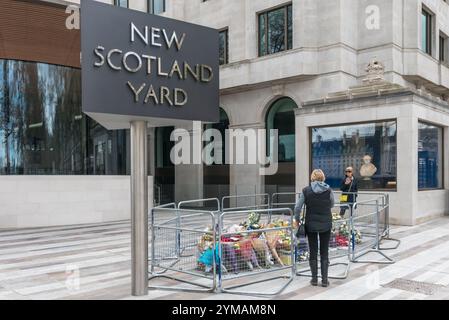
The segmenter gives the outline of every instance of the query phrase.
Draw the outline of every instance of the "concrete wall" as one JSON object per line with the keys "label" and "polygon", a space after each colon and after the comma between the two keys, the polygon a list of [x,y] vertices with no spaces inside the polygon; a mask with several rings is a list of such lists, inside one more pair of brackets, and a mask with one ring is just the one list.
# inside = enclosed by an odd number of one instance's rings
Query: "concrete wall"
{"label": "concrete wall", "polygon": [[[130,176],[0,176],[0,229],[7,228],[20,228],[106,222],[130,219]],[[153,178],[149,176],[149,205],[153,204]]]}

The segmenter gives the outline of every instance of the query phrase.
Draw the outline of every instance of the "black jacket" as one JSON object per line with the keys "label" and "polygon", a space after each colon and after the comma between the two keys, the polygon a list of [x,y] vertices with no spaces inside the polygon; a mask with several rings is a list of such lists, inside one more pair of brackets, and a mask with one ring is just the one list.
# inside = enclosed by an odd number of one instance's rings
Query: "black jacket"
{"label": "black jacket", "polygon": [[345,181],[347,177],[346,177],[342,180],[341,184],[340,189],[343,193],[343,195],[348,195],[348,201],[349,203],[353,203],[356,202],[357,196],[357,195],[352,193],[358,193],[358,188],[357,181],[354,177],[352,184],[347,185],[346,186]]}
{"label": "black jacket", "polygon": [[330,198],[331,188],[322,193],[314,193],[311,186],[304,188],[303,192],[305,199],[306,210],[305,219],[305,227],[306,233],[315,232],[326,232],[332,229],[332,215],[331,211],[332,207],[332,202]]}

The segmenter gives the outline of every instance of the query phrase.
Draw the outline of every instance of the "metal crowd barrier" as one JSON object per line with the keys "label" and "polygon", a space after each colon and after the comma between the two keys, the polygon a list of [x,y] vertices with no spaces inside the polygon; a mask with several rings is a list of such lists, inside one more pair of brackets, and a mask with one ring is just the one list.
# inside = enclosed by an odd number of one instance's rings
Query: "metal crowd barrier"
{"label": "metal crowd barrier", "polygon": [[[384,229],[381,228],[380,221],[381,212],[387,209],[386,203],[382,203],[382,197],[378,197],[372,200],[361,201],[353,204],[353,215],[350,217],[351,221],[351,231],[352,235],[351,239],[352,245],[352,249],[351,262],[357,263],[358,262],[368,263],[387,264],[395,263],[393,260],[380,250],[380,242],[384,233]],[[373,253],[377,254],[385,258],[382,260],[360,260],[360,258]],[[360,237],[360,243],[358,240]]]}
{"label": "metal crowd barrier", "polygon": [[[232,211],[223,212],[220,216],[220,223],[221,229],[219,243],[219,249],[220,265],[218,274],[220,291],[235,294],[264,296],[269,295],[276,295],[282,292],[292,281],[295,275],[294,252],[294,238],[292,226],[292,209],[260,209],[258,210]],[[280,279],[288,280],[275,291],[268,291],[266,286],[259,290],[244,290],[243,288],[262,283],[274,281]],[[241,227],[235,224],[240,219],[242,215],[246,217],[250,214],[257,218],[257,225]],[[272,220],[271,215],[275,211],[277,220]],[[248,277],[256,279],[252,281],[245,281]],[[274,274],[268,278],[267,274]]]}
{"label": "metal crowd barrier", "polygon": [[[339,195],[343,193],[338,191],[334,192],[336,200],[335,208],[347,208],[344,219],[334,220],[329,253],[329,267],[343,265],[345,269],[342,274],[335,275],[330,270],[329,279],[344,279],[349,276],[350,262],[363,262],[389,264],[394,262],[391,258],[384,254],[381,250],[395,249],[399,246],[400,241],[389,237],[390,228],[389,221],[389,194],[384,194],[363,192],[357,193],[358,198],[365,197],[374,198],[377,200],[359,201],[352,203],[339,203]],[[310,268],[302,266],[308,261],[307,251],[307,238],[297,239],[297,275],[310,276]],[[272,193],[271,204],[272,208],[281,207],[285,207],[294,208],[299,193]],[[384,257],[385,260],[377,260],[361,261],[360,258],[371,253],[377,253]],[[396,246],[388,248],[381,248],[381,242],[387,240],[396,242]],[[339,233],[345,229],[344,235]],[[344,246],[343,242],[348,243],[348,246]],[[372,207],[375,207],[375,212],[372,212]],[[334,215],[339,214],[336,211]],[[345,261],[341,261],[344,257]]]}
{"label": "metal crowd barrier", "polygon": [[[303,265],[308,262],[308,243],[305,237],[297,239],[292,225],[294,208],[298,193],[276,193],[272,194],[259,194],[218,198],[200,199],[181,202],[177,205],[173,203],[153,208],[150,217],[150,282],[160,278],[166,278],[191,287],[153,285],[149,288],[191,291],[212,292],[217,291],[248,295],[276,295],[286,288],[295,276],[310,276],[310,268]],[[329,279],[344,279],[348,276],[351,262],[378,263],[394,263],[394,261],[382,252],[381,242],[387,240],[400,241],[389,238],[389,198],[386,194],[362,193],[363,197],[371,197],[371,199],[354,203],[336,203],[335,208],[346,207],[351,214],[342,217],[333,209],[333,226],[329,254],[329,266],[344,266],[343,273],[336,274],[330,270]],[[268,283],[280,279],[288,280],[279,289],[272,291],[243,289],[257,284]],[[371,253],[381,254],[382,259],[362,261],[361,258]],[[213,208],[204,205],[213,202]],[[249,224],[249,215],[253,221]]]}
{"label": "metal crowd barrier", "polygon": [[[329,279],[346,279],[349,274],[351,258],[351,218],[339,218],[339,213],[333,213],[333,225],[331,233],[331,240],[329,246]],[[300,237],[297,244],[296,273],[299,276],[306,276],[311,277],[310,267],[308,266],[309,260],[307,244],[307,238]],[[332,266],[333,267],[339,267],[344,270],[339,273],[334,273]],[[344,204],[337,204],[334,208],[350,207]],[[319,259],[318,261],[318,277],[321,277],[320,270],[321,268]],[[305,245],[301,246],[301,242],[305,242]],[[338,219],[335,218],[337,215]]]}
{"label": "metal crowd barrier", "polygon": [[190,209],[193,207],[198,206],[202,203],[204,207],[204,204],[209,203],[214,203],[216,206],[216,210],[213,210],[213,212],[220,212],[221,208],[220,204],[220,200],[217,198],[206,198],[204,199],[198,199],[192,200],[182,201],[178,203],[178,209]]}
{"label": "metal crowd barrier", "polygon": [[[264,194],[243,195],[237,196],[226,196],[222,198],[221,205],[222,211],[236,211],[240,210],[261,209],[266,209],[270,208],[270,198],[269,194],[264,193]],[[228,203],[226,206],[226,202]]]}
{"label": "metal crowd barrier", "polygon": [[[385,201],[384,219],[385,223],[384,232],[381,240],[378,247],[381,250],[393,250],[398,248],[401,243],[402,242],[398,239],[392,238],[390,236],[390,215],[389,217],[390,209],[390,198],[388,194],[386,194]],[[385,247],[381,247],[382,242],[384,242],[387,241],[395,243],[393,246]]]}
{"label": "metal crowd barrier", "polygon": [[[217,238],[215,212],[188,209],[170,208],[153,208],[151,215],[151,258],[149,282],[153,282],[157,279],[163,278],[189,285],[189,287],[150,285],[149,289],[159,289],[209,292],[213,292],[217,289],[216,264]],[[204,261],[203,268],[200,268],[198,261]]]}
{"label": "metal crowd barrier", "polygon": [[[379,249],[382,250],[393,250],[398,248],[401,242],[400,240],[396,239],[390,237],[390,215],[389,217],[390,201],[389,194],[384,193],[368,192],[359,192],[355,193],[343,192],[347,195],[356,195],[357,197],[356,204],[367,200],[366,198],[372,199],[374,197],[379,197],[381,207],[387,208],[381,212],[379,219],[379,224],[382,231],[382,236],[380,240]],[[393,246],[381,247],[382,242],[393,242],[394,244]],[[340,191],[334,191],[334,194],[338,195],[344,194]],[[350,208],[355,212],[358,206],[355,206]],[[335,197],[339,200],[339,196]],[[349,204],[352,206],[352,203]]]}

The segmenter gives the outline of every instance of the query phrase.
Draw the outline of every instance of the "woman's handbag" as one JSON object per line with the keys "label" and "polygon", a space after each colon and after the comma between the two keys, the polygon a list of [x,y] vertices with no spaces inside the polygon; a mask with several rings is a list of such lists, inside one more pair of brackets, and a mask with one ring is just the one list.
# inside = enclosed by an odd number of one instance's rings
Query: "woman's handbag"
{"label": "woman's handbag", "polygon": [[[341,195],[340,196],[340,203],[347,203],[349,199],[349,195],[347,194],[343,194]],[[351,192],[352,187],[353,183],[353,181],[352,179],[348,192]]]}
{"label": "woman's handbag", "polygon": [[306,236],[305,225],[305,214],[306,210],[304,210],[304,214],[303,216],[298,223],[299,224],[298,229],[296,233],[296,237],[299,238],[304,237]]}

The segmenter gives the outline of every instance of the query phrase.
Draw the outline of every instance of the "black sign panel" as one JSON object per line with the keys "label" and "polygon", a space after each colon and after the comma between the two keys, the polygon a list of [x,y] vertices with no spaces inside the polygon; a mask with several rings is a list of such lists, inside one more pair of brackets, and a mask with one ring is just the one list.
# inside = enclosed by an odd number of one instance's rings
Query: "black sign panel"
{"label": "black sign panel", "polygon": [[151,125],[158,126],[175,124],[180,120],[198,120],[208,122],[219,122],[219,43],[217,30],[172,19],[100,3],[90,0],[83,0],[81,6],[82,84],[82,99],[83,111],[109,129],[127,128],[131,120],[147,120]]}

